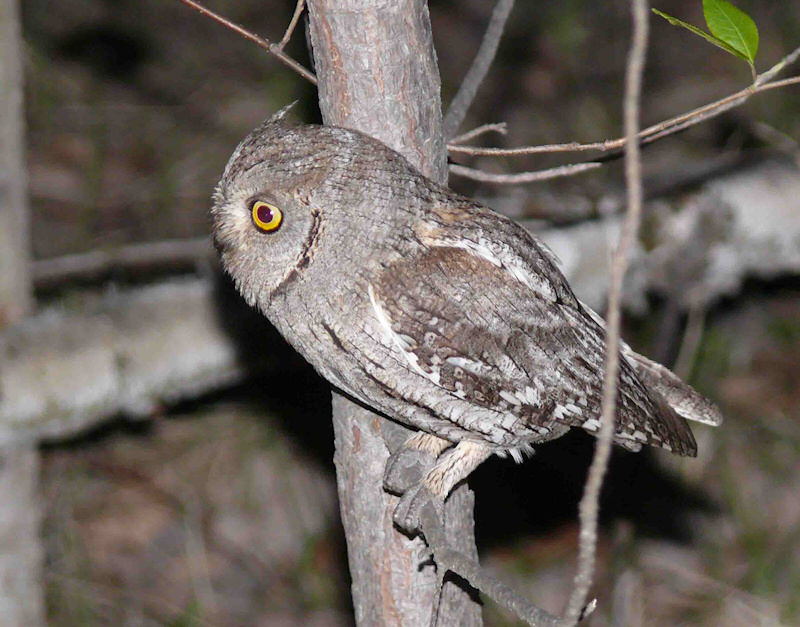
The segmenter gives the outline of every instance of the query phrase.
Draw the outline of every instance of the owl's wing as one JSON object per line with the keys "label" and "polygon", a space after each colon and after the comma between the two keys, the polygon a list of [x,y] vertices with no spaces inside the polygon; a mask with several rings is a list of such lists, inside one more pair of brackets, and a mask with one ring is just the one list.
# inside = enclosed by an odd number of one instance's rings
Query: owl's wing
{"label": "owl's wing", "polygon": [[[551,260],[536,247],[532,253],[546,268],[534,268],[528,259],[505,252],[493,252],[486,246],[457,240],[457,245],[429,246],[414,256],[386,264],[369,288],[373,311],[385,335],[408,362],[408,370],[434,383],[440,390],[477,407],[499,411],[499,415],[516,417],[513,425],[504,420],[501,428],[531,433],[531,441],[564,431],[565,426],[581,427],[592,433],[599,431],[605,337],[605,329],[584,310]],[[696,445],[687,424],[656,394],[649,394],[626,359],[621,360],[615,442],[636,451],[644,444],[660,446],[682,455],[696,455]]]}

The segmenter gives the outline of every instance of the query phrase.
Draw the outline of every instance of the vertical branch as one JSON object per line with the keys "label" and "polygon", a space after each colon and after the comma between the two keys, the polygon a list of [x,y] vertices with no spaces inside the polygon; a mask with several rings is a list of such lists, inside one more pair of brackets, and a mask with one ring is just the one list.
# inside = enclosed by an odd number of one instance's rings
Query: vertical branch
{"label": "vertical branch", "polygon": [[24,161],[24,124],[20,26],[17,0],[0,0],[0,327],[19,319],[30,310],[32,303],[30,287],[29,261],[28,212],[26,193],[26,175]]}
{"label": "vertical branch", "polygon": [[[440,182],[446,181],[447,167],[441,108],[440,85],[426,0],[399,0],[387,3],[377,0],[308,0],[312,45],[319,86],[320,106],[325,123],[356,129],[376,137],[403,154],[426,175]],[[427,625],[438,583],[433,567],[420,568],[420,560],[424,558],[424,543],[418,538],[410,539],[395,530],[391,518],[398,499],[382,490],[383,471],[389,455],[384,433],[402,428],[335,393],[333,405],[337,477],[341,511],[347,539],[356,620],[359,625]],[[459,551],[477,560],[473,526],[473,494],[463,485],[448,498],[445,520],[447,531]],[[456,584],[447,582],[444,588],[439,614],[441,625],[481,625],[480,606]]]}
{"label": "vertical branch", "polygon": [[[26,194],[22,61],[19,8],[16,0],[0,0],[0,328],[21,319],[32,306],[29,265],[28,210]],[[0,623],[4,625],[23,625],[33,627],[44,624],[44,608],[42,586],[42,550],[40,538],[40,505],[38,498],[39,454],[34,445],[0,447]]]}
{"label": "vertical branch", "polygon": [[626,140],[625,163],[628,209],[619,244],[612,257],[607,324],[607,349],[605,362],[601,430],[579,509],[581,527],[578,570],[575,580],[575,586],[567,608],[566,619],[571,624],[578,622],[594,577],[600,492],[608,464],[614,431],[619,365],[620,321],[620,295],[627,264],[627,255],[639,227],[642,204],[642,193],[640,147],[638,141],[641,86],[647,43],[648,29],[647,0],[632,0],[633,22],[633,40],[629,54],[624,97],[624,119]]}
{"label": "vertical branch", "polygon": [[449,107],[444,120],[444,132],[447,139],[454,137],[477,93],[478,89],[483,81],[496,54],[509,15],[514,5],[514,0],[498,0],[476,56]]}

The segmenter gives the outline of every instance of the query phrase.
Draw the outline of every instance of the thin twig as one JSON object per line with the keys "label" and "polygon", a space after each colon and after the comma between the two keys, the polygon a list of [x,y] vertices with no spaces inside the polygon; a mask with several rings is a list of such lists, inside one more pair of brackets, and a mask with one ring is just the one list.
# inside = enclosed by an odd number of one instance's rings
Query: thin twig
{"label": "thin twig", "polygon": [[277,46],[282,51],[290,39],[295,29],[305,7],[305,0],[298,0],[293,16],[289,24],[283,37]]}
{"label": "thin twig", "polygon": [[795,76],[797,77],[792,77],[772,82],[762,85],[757,88],[757,93],[796,84],[800,84],[800,76]]}
{"label": "thin twig", "polygon": [[535,182],[568,176],[595,169],[603,165],[598,162],[583,163],[561,166],[538,171],[509,174],[495,174],[451,163],[449,167],[451,173],[481,182],[508,185]]}
{"label": "thin twig", "polygon": [[455,135],[476,95],[478,89],[483,81],[494,58],[508,18],[514,4],[514,0],[498,0],[476,56],[448,109],[443,121],[443,127],[445,139]]}
{"label": "thin twig", "polygon": [[703,335],[707,310],[705,306],[696,304],[691,307],[689,311],[685,329],[673,370],[681,379],[688,380],[693,370],[696,362],[697,352],[701,342]]}
{"label": "thin twig", "polygon": [[800,57],[800,46],[783,58],[771,68],[759,75],[755,82],[758,87],[766,83],[771,83],[773,78],[784,69],[784,68],[793,63]]}
{"label": "thin twig", "polygon": [[449,145],[456,145],[475,138],[481,135],[491,132],[496,132],[502,135],[506,135],[507,131],[507,125],[504,121],[500,123],[495,123],[485,124],[473,129],[450,140]]}
{"label": "thin twig", "polygon": [[596,151],[606,151],[621,148],[625,144],[623,139],[607,140],[600,142],[582,144],[578,142],[572,142],[560,144],[553,144],[534,146],[526,146],[514,148],[501,148],[457,145],[452,142],[448,143],[449,152],[478,156],[512,156],[545,153]]}
{"label": "thin twig", "polygon": [[214,12],[194,0],[179,0],[182,2],[208,17],[227,27],[263,48],[287,66],[315,85],[317,85],[317,80],[314,74],[283,52],[280,46],[270,42],[270,41],[255,34],[241,26]]}
{"label": "thin twig", "polygon": [[627,265],[627,255],[638,229],[641,215],[643,193],[641,175],[640,147],[638,141],[641,88],[648,36],[648,15],[647,0],[632,0],[633,26],[633,38],[627,66],[624,102],[625,135],[628,139],[625,158],[628,210],[618,246],[612,257],[606,334],[607,344],[604,371],[602,414],[602,425],[583,495],[579,506],[580,532],[578,567],[573,591],[567,608],[566,619],[574,625],[578,621],[594,577],[600,492],[607,469],[614,434],[619,366],[620,322],[620,294]]}
{"label": "thin twig", "polygon": [[[651,126],[639,133],[638,137],[650,142],[716,116],[747,101],[753,95],[770,90],[800,83],[800,77],[793,77],[777,81],[769,80],[779,72],[800,57],[800,48],[797,48],[769,70],[760,75],[753,85],[721,99]],[[449,152],[487,156],[508,156],[563,152],[604,151],[619,149],[626,145],[626,137],[584,144],[576,142],[512,148],[508,149],[457,145],[451,142],[448,146]]]}

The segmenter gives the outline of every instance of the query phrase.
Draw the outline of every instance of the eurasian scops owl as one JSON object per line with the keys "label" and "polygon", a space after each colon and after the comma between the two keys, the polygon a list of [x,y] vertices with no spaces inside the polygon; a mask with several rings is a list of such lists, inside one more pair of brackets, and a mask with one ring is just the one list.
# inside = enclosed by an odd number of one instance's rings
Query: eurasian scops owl
{"label": "eurasian scops owl", "polygon": [[[421,431],[406,444],[439,457],[419,485],[442,502],[454,485],[491,454],[511,455],[518,460],[537,443],[557,438],[574,426],[597,435],[600,423],[605,337],[604,320],[576,298],[547,248],[533,235],[508,218],[427,179],[394,150],[361,133],[337,127],[287,124],[284,111],[254,129],[233,152],[216,191],[212,213],[214,238],[224,266],[247,302],[261,311],[285,337],[333,386],[393,419]],[[718,409],[667,369],[622,345],[615,443],[635,452],[645,443],[685,456],[696,456],[696,443],[685,419],[716,425],[722,421]]]}

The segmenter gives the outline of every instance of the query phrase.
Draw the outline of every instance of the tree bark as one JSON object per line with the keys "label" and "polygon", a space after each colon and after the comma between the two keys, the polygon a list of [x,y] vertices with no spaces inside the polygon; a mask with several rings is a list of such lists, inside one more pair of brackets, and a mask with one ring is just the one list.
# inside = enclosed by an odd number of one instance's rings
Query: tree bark
{"label": "tree bark", "polygon": [[[401,0],[389,3],[372,0],[309,0],[311,38],[319,87],[320,106],[325,123],[352,128],[374,136],[395,149],[428,176],[440,182],[446,181],[447,168],[441,109],[440,84],[427,6],[423,0]],[[383,435],[400,427],[386,425],[387,420],[335,393],[333,405],[337,476],[341,511],[347,539],[356,620],[358,625],[424,625],[429,621],[437,581],[433,567],[419,567],[425,544],[418,538],[409,539],[393,527],[392,514],[398,499],[382,491],[382,475],[389,452]],[[474,540],[473,495],[465,484],[456,490],[447,501],[445,523],[454,548],[478,559]],[[478,625],[482,623],[479,603],[454,582],[445,583],[439,615],[439,625]]]}
{"label": "tree bark", "polygon": [[[21,319],[31,308],[32,298],[29,273],[28,212],[26,193],[22,75],[22,54],[18,0],[0,0],[0,328]],[[0,578],[0,626],[34,627],[45,624],[42,584],[42,549],[40,537],[41,512],[38,492],[39,454],[34,444],[0,448]]]}

